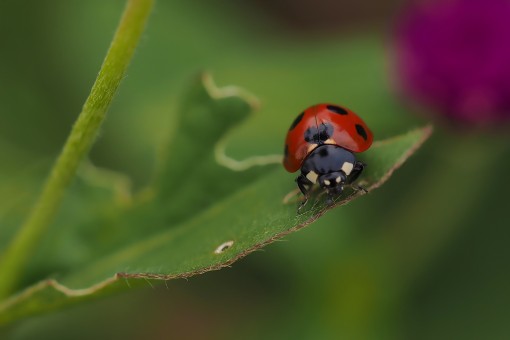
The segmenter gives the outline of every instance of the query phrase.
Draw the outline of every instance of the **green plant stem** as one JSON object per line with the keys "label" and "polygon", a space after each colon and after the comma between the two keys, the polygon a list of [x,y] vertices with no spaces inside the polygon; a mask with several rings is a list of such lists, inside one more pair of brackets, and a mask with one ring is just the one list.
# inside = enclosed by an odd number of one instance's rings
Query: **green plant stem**
{"label": "green plant stem", "polygon": [[0,300],[6,297],[16,289],[19,279],[38,244],[56,214],[61,203],[66,189],[72,180],[81,161],[88,152],[95,139],[103,120],[127,68],[139,41],[154,2],[154,0],[129,0],[127,4],[110,47],[95,82],[79,116],[73,127],[61,153],[55,163],[39,197],[30,213],[10,244],[0,258]]}

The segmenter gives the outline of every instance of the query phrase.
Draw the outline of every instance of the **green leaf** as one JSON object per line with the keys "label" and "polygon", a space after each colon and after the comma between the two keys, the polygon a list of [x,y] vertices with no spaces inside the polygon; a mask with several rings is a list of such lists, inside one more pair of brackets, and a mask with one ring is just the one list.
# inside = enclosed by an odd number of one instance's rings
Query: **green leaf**
{"label": "green leaf", "polygon": [[[60,231],[58,224],[65,223],[72,226],[59,241],[52,240],[39,253],[31,266],[52,268],[52,264],[45,262],[48,257],[54,261],[79,248],[81,255],[70,258],[56,270],[48,270],[39,277],[46,277],[58,271],[58,277],[42,279],[0,304],[0,325],[34,314],[46,312],[85,300],[119,291],[137,285],[146,285],[151,280],[166,280],[188,277],[225,267],[254,251],[308,225],[332,208],[343,205],[364,194],[360,192],[350,192],[329,207],[319,198],[310,202],[303,213],[297,215],[294,177],[283,170],[279,164],[281,156],[261,156],[235,162],[223,153],[225,133],[248,116],[257,103],[252,97],[236,87],[216,88],[209,76],[202,76],[185,96],[178,110],[178,122],[169,140],[153,184],[139,195],[123,194],[127,185],[120,176],[88,170],[86,175],[74,185],[62,213],[52,231]],[[362,177],[362,184],[371,192],[387,180],[390,176],[430,135],[432,127],[425,127],[391,139],[374,143],[372,148],[359,157],[369,165]],[[106,174],[118,184],[101,189],[101,180]],[[47,257],[47,252],[60,255]]]}
{"label": "green leaf", "polygon": [[76,121],[61,152],[54,165],[37,200],[12,239],[0,256],[0,274],[4,275],[0,283],[0,299],[3,299],[11,293],[16,286],[36,248],[55,216],[63,200],[64,194],[72,181],[81,162],[88,152],[94,141],[132,57],[143,31],[153,5],[153,0],[129,0],[111,44],[95,82],[79,116]]}

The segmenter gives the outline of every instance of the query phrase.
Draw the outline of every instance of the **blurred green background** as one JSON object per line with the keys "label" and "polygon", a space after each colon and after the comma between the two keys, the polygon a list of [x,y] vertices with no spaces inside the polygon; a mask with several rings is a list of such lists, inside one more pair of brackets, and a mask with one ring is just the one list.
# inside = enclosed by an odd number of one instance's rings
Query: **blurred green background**
{"label": "blurred green background", "polygon": [[[311,226],[235,264],[233,268],[159,286],[141,289],[20,322],[3,331],[7,339],[88,339],[92,338],[155,339],[182,338],[213,339],[299,339],[506,339],[510,337],[510,276],[507,266],[510,260],[509,199],[510,147],[507,130],[468,130],[437,124],[435,136],[384,187],[346,207],[332,211]],[[391,24],[400,6],[399,1],[367,1],[360,3],[341,1],[243,1],[216,0],[212,1],[158,1],[137,53],[90,157],[97,165],[128,173],[138,189],[150,179],[157,147],[172,121],[176,103],[192,76],[202,70],[210,70],[220,86],[236,84],[255,94],[263,104],[254,117],[231,133],[227,152],[237,159],[252,155],[281,153],[286,130],[296,114],[315,102],[335,102],[349,106],[363,117],[379,140],[424,124],[428,119],[418,115],[395,94],[393,83]],[[121,1],[24,1],[4,0],[0,2],[0,166],[3,184],[13,174],[56,156],[87,95],[107,49],[125,2]],[[8,204],[6,193],[0,196],[0,204]]]}

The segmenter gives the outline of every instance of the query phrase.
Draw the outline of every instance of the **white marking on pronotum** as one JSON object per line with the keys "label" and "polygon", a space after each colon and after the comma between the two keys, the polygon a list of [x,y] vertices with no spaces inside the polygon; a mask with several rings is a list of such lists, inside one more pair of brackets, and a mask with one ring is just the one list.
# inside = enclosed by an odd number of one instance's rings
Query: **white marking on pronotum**
{"label": "white marking on pronotum", "polygon": [[329,186],[331,183],[329,180],[324,180],[324,183]]}
{"label": "white marking on pronotum", "polygon": [[214,252],[216,254],[220,254],[222,253],[231,247],[234,243],[235,242],[231,240],[226,242],[225,242],[216,248]]}
{"label": "white marking on pronotum", "polygon": [[317,144],[313,144],[313,143],[309,145],[307,151],[308,154],[311,153],[314,149],[318,147],[318,145]]}
{"label": "white marking on pronotum", "polygon": [[341,169],[346,175],[350,175],[350,174],[353,169],[353,164],[348,162],[344,162]]}
{"label": "white marking on pronotum", "polygon": [[316,183],[317,182],[318,174],[313,171],[310,171],[306,176],[306,178],[310,180],[312,183]]}
{"label": "white marking on pronotum", "polygon": [[338,177],[335,179],[336,183],[340,183],[341,181],[341,177]]}

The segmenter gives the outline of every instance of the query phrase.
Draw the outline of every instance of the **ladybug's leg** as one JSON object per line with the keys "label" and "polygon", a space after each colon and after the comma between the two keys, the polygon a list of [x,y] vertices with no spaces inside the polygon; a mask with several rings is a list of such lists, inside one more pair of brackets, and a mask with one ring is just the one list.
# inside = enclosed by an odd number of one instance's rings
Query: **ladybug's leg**
{"label": "ladybug's leg", "polygon": [[333,191],[328,190],[327,193],[328,197],[327,195],[326,205],[331,206],[334,202],[335,198],[339,197],[338,196],[338,193]]}
{"label": "ladybug's leg", "polygon": [[365,188],[359,185],[355,184],[353,184],[363,171],[366,165],[365,163],[358,161],[356,161],[356,162],[353,169],[351,173],[348,177],[347,180],[347,184],[348,184],[354,189],[358,191],[360,190],[365,192],[366,193],[368,192]]}
{"label": "ladybug's leg", "polygon": [[299,188],[305,197],[308,197],[308,193],[313,184],[307,177],[302,174],[296,178],[296,182],[297,182]]}
{"label": "ladybug's leg", "polygon": [[351,184],[360,176],[364,169],[366,165],[365,163],[358,161],[355,162],[353,169],[347,179],[347,184]]}
{"label": "ladybug's leg", "polygon": [[296,178],[296,181],[299,188],[303,194],[305,199],[304,200],[300,205],[298,209],[298,211],[307,203],[309,195],[308,194],[313,184],[308,178],[302,174]]}

